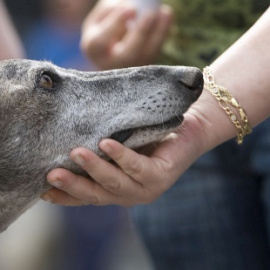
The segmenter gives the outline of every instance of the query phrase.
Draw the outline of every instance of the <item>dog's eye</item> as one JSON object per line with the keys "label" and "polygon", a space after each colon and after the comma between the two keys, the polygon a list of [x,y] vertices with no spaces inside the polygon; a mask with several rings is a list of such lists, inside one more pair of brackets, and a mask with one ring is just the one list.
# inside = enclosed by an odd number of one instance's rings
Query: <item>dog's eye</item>
{"label": "dog's eye", "polygon": [[43,72],[39,80],[38,85],[39,87],[44,89],[46,90],[50,90],[54,89],[56,84],[59,80],[59,77],[55,74],[53,74],[49,72]]}
{"label": "dog's eye", "polygon": [[38,86],[45,89],[52,89],[54,87],[54,83],[52,79],[49,75],[45,74],[42,74],[40,80],[39,79],[39,84]]}

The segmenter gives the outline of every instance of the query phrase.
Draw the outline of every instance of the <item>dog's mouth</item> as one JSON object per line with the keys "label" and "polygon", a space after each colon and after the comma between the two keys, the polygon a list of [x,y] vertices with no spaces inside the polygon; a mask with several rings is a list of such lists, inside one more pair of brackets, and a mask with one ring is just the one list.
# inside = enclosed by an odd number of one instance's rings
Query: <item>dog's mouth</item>
{"label": "dog's mouth", "polygon": [[127,140],[132,136],[136,129],[132,128],[134,129],[129,129],[121,131],[116,132],[111,135],[110,138],[117,141],[121,143],[123,143]]}
{"label": "dog's mouth", "polygon": [[135,131],[148,129],[155,130],[162,130],[163,132],[177,127],[178,126],[183,122],[184,118],[184,116],[182,115],[180,116],[176,116],[167,121],[164,122],[159,124],[146,126],[134,128],[131,128],[113,133],[109,138],[110,138],[117,141],[121,143],[123,143],[129,139],[135,132]]}

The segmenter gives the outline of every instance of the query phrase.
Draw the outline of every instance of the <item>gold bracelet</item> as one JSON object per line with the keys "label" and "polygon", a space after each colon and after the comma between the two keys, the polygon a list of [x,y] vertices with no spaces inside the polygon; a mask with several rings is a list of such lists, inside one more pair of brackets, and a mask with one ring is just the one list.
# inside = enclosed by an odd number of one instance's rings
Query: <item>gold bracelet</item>
{"label": "gold bracelet", "polygon": [[237,136],[236,140],[238,144],[242,144],[244,137],[252,132],[251,126],[247,117],[247,115],[243,108],[239,105],[237,101],[226,88],[215,84],[213,75],[212,75],[208,66],[203,69],[205,83],[204,84],[205,89],[207,89],[217,100],[222,109],[226,112],[231,122],[235,125],[236,129]]}

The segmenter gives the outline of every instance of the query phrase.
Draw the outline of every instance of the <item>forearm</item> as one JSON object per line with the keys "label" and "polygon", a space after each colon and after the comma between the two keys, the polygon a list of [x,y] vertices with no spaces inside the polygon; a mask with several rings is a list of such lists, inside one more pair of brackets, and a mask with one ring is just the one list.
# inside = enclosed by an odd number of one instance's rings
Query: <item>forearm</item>
{"label": "forearm", "polygon": [[[270,55],[269,51],[270,37],[269,31],[270,27],[270,9],[268,9],[258,22],[244,35],[210,66],[211,71],[214,76],[216,84],[223,86],[232,94],[245,110],[252,127],[254,127],[270,115]],[[190,112],[197,118],[200,125],[201,134],[197,134],[196,138],[204,145],[202,151],[204,152],[229,139],[236,136],[236,130],[234,125],[229,119],[227,115],[219,105],[217,101],[208,91],[204,90],[203,94],[197,103],[195,103]]]}
{"label": "forearm", "polygon": [[219,58],[213,63],[211,68],[215,75],[218,84],[226,86],[235,97],[236,97],[247,112],[252,126],[255,126],[265,119],[270,115],[270,108],[269,104],[270,100],[270,55],[269,51],[270,37],[270,7],[257,23],[237,42]]}
{"label": "forearm", "polygon": [[12,58],[23,58],[24,56],[24,50],[21,42],[9,16],[5,6],[2,0],[0,0],[0,53],[0,60]]}

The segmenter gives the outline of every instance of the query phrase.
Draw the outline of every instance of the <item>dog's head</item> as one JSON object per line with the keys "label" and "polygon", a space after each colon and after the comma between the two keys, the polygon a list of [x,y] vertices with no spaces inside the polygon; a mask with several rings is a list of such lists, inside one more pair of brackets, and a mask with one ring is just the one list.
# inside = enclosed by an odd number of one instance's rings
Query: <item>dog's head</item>
{"label": "dog's head", "polygon": [[201,73],[198,69],[189,67],[177,67],[151,66],[123,69],[101,72],[82,72],[60,68],[50,63],[26,60],[0,61],[0,202],[2,193],[14,191],[24,192],[24,196],[39,196],[46,188],[46,175],[53,167],[64,167],[79,172],[77,167],[67,158],[70,152],[74,147],[84,146],[100,154],[98,143],[103,138],[113,138],[130,147],[138,147],[160,139],[179,125],[183,119],[183,115],[192,103],[198,99],[203,87],[203,78]]}

